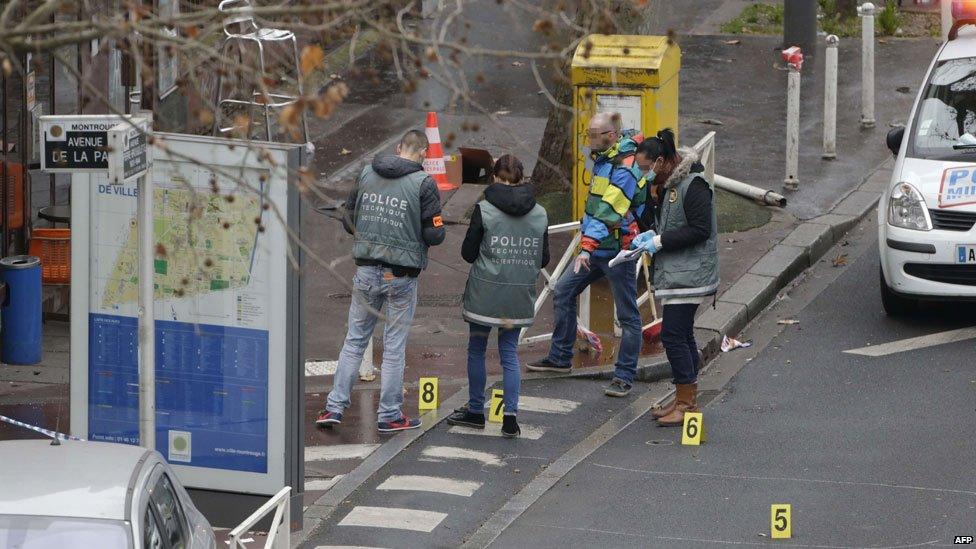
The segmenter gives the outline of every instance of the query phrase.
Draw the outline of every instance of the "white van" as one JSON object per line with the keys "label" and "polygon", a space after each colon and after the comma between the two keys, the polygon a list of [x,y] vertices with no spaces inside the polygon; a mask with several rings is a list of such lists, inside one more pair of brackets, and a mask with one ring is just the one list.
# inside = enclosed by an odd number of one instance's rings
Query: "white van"
{"label": "white van", "polygon": [[903,315],[912,312],[921,300],[976,300],[976,2],[955,0],[953,4],[954,25],[948,41],[941,47],[930,66],[906,127],[889,131],[887,145],[897,157],[891,181],[879,204],[880,285],[883,307],[888,315]]}

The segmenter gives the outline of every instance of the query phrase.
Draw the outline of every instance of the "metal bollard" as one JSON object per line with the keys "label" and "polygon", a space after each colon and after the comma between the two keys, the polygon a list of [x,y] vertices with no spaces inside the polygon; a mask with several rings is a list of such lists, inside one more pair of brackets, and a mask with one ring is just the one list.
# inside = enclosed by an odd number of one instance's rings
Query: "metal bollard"
{"label": "metal bollard", "polygon": [[824,100],[823,145],[823,151],[822,158],[827,159],[836,159],[836,125],[837,103],[838,57],[838,46],[839,40],[836,35],[829,35],[826,39],[825,81]]}
{"label": "metal bollard", "polygon": [[875,31],[874,21],[876,9],[872,2],[866,2],[858,7],[858,12],[862,19],[862,106],[861,127],[870,128],[875,126],[875,77],[874,56]]}
{"label": "metal bollard", "polygon": [[802,51],[796,47],[792,47],[782,52],[783,58],[789,64],[787,110],[786,162],[786,176],[784,180],[784,188],[788,190],[798,190],[799,123],[800,93],[800,71],[802,67],[803,57]]}

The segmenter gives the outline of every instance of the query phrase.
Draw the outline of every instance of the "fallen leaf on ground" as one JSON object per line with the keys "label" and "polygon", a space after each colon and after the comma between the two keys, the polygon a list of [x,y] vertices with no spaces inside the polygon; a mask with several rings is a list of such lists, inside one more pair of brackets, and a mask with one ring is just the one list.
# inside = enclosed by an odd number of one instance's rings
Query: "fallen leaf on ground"
{"label": "fallen leaf on ground", "polygon": [[795,319],[782,319],[777,322],[777,323],[781,325],[794,325],[799,324],[799,321]]}
{"label": "fallen leaf on ground", "polygon": [[721,126],[725,125],[720,120],[714,119],[703,119],[699,121],[701,124],[710,125]]}
{"label": "fallen leaf on ground", "polygon": [[877,42],[881,44],[887,44],[888,42],[887,40],[883,39],[878,39]]}
{"label": "fallen leaf on ground", "polygon": [[498,110],[500,111],[496,111],[494,114],[498,116],[502,116],[506,115],[510,113],[510,111],[506,110]]}
{"label": "fallen leaf on ground", "polygon": [[727,40],[723,41],[724,44],[729,45],[739,45],[741,44],[741,40],[735,39],[733,40]]}
{"label": "fallen leaf on ground", "polygon": [[344,148],[340,151],[340,155],[346,155],[351,154],[351,151]]}
{"label": "fallen leaf on ground", "polygon": [[906,93],[904,94],[910,93],[911,90],[909,86],[901,86],[897,88],[896,87],[896,91],[900,93]]}
{"label": "fallen leaf on ground", "polygon": [[512,66],[517,67],[523,66],[523,63],[519,61],[513,61],[512,64]]}
{"label": "fallen leaf on ground", "polygon": [[847,254],[841,254],[832,260],[833,267],[839,267],[847,265]]}

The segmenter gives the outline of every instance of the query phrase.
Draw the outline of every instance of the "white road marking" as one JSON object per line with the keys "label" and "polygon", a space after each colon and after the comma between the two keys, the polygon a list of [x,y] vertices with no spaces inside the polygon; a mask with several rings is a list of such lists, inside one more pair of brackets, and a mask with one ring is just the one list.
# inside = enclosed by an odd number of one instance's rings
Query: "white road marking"
{"label": "white road marking", "polygon": [[392,475],[375,489],[380,490],[424,491],[461,496],[470,497],[482,486],[481,482],[460,480],[442,477],[407,475]]}
{"label": "white road marking", "polygon": [[900,340],[878,345],[870,346],[844,351],[844,353],[878,357],[950,343],[976,338],[976,327],[971,327]]}
{"label": "white road marking", "polygon": [[338,475],[329,479],[322,479],[306,480],[304,485],[306,492],[311,491],[324,491],[329,489],[337,483],[344,475]]}
{"label": "white road marking", "polygon": [[334,360],[332,361],[309,361],[305,363],[305,376],[322,376],[335,374],[339,362]]}
{"label": "white road marking", "polygon": [[581,404],[576,401],[553,398],[534,397],[526,396],[519,396],[518,411],[546,413],[556,413],[563,414],[572,412]]}
{"label": "white road marking", "polygon": [[341,526],[360,526],[417,531],[430,533],[448,514],[438,512],[400,508],[356,506],[337,524]]}
{"label": "white road marking", "polygon": [[305,448],[305,462],[330,461],[357,459],[362,459],[367,457],[381,445],[377,444],[345,444],[343,445],[328,445],[308,447]]}
{"label": "white road marking", "polygon": [[442,446],[431,446],[426,448],[422,452],[422,456],[436,460],[452,459],[478,461],[485,465],[501,466],[505,463],[495,454],[465,448]]}
{"label": "white road marking", "polygon": [[[454,426],[450,428],[448,432],[454,434],[474,435],[485,436],[501,437],[501,423],[486,423],[485,429],[476,429],[459,426]],[[520,423],[519,425],[521,432],[519,438],[531,440],[537,440],[542,437],[545,432],[545,428],[537,426],[528,425]]]}

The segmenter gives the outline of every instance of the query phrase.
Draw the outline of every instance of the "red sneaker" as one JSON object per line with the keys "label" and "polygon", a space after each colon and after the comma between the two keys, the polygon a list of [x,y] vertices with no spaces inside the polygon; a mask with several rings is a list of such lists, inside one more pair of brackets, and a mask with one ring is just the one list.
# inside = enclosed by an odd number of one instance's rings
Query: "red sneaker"
{"label": "red sneaker", "polygon": [[395,432],[409,430],[421,427],[421,420],[417,419],[410,419],[402,416],[400,419],[390,422],[378,422],[378,431],[382,433]]}
{"label": "red sneaker", "polygon": [[321,426],[330,427],[333,425],[340,424],[342,419],[342,414],[326,410],[322,410],[318,415],[315,424]]}

